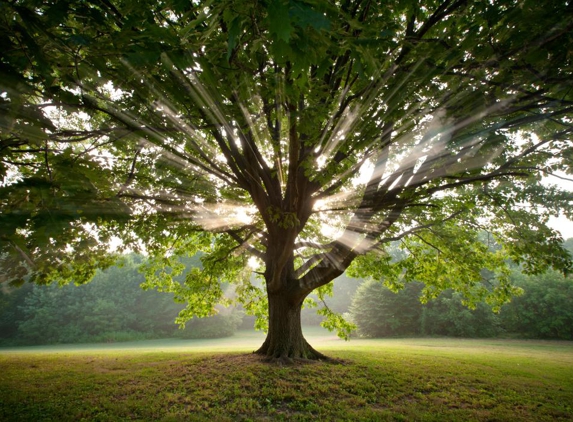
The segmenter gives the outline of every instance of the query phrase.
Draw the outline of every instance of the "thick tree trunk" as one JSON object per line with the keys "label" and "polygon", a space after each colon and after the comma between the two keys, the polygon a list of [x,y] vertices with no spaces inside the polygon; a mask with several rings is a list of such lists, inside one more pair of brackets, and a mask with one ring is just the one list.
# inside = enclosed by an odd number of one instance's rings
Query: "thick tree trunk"
{"label": "thick tree trunk", "polygon": [[269,358],[269,360],[276,360],[285,363],[291,363],[297,359],[309,359],[313,360],[324,359],[328,358],[311,347],[304,338],[301,325],[301,314],[302,300],[291,300],[287,295],[274,293],[269,295],[268,299],[269,303],[269,328],[266,339],[262,346],[255,353],[263,355]]}

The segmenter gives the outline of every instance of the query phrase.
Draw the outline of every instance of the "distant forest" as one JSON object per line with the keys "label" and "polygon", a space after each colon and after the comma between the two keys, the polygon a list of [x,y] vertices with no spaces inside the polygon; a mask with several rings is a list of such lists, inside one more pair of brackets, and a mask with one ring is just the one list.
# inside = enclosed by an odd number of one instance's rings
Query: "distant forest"
{"label": "distant forest", "polygon": [[[0,290],[0,346],[9,346],[63,343],[113,342],[172,337],[193,338],[223,337],[233,335],[237,329],[253,329],[254,318],[246,315],[241,309],[220,308],[218,314],[212,317],[189,321],[184,329],[179,329],[174,320],[184,305],[174,302],[172,294],[140,289],[143,278],[137,269],[141,256],[126,256],[124,264],[98,273],[92,282],[85,285],[45,286],[27,284],[18,288]],[[368,337],[424,336],[499,337],[573,340],[573,277],[550,271],[540,275],[525,275],[515,265],[512,270],[512,277],[515,284],[524,290],[524,294],[515,298],[495,314],[489,305],[481,302],[473,311],[462,305],[460,294],[447,290],[438,297],[423,305],[419,300],[422,283],[410,283],[397,293],[392,292],[379,281],[354,279],[344,275],[333,282],[333,296],[326,299],[324,303],[315,297],[319,308],[326,306],[332,311],[342,314],[357,326],[356,335]],[[304,309],[303,314],[303,325],[319,325],[323,318],[313,309]],[[199,257],[186,259],[187,267],[201,266]],[[573,252],[573,238],[566,242],[567,248]]]}

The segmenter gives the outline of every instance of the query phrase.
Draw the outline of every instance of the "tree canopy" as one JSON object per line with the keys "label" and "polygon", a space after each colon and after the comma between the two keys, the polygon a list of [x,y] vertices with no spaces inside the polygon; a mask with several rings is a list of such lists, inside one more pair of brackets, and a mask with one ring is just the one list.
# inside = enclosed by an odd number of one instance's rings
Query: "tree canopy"
{"label": "tree canopy", "polygon": [[[271,325],[262,353],[272,356],[317,356],[302,339],[301,331],[272,321],[300,318],[301,302],[313,290],[327,295],[330,281],[348,269],[351,273],[384,278],[389,285],[397,288],[414,279],[425,283],[424,297],[433,297],[446,288],[455,288],[469,304],[484,299],[497,306],[513,293],[506,266],[508,258],[522,264],[531,273],[551,267],[567,271],[571,259],[562,247],[560,234],[546,226],[549,217],[562,212],[571,217],[571,194],[540,184],[544,175],[572,173],[573,57],[573,4],[567,1],[502,0],[493,2],[458,0],[431,1],[307,0],[228,1],[128,0],[58,1],[14,0],[0,3],[2,55],[0,59],[0,207],[0,237],[2,282],[88,281],[98,266],[111,265],[110,244],[121,238],[120,249],[144,250],[149,256],[146,283],[188,302],[180,320],[212,313],[216,302],[239,301],[252,314],[263,315],[268,302]],[[203,269],[193,269],[182,284],[172,278],[183,270],[176,257],[194,254],[203,251]],[[391,260],[385,245],[399,240],[404,259]],[[219,282],[236,283],[235,295],[225,298]],[[253,266],[265,280],[262,288],[250,281]],[[330,327],[345,328],[342,319],[331,314]]]}

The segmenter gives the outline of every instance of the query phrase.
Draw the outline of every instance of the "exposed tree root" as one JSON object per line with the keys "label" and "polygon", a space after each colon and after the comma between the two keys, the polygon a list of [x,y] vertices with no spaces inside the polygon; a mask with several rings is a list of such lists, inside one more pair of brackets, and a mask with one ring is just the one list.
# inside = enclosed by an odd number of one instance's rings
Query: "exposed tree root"
{"label": "exposed tree root", "polygon": [[279,365],[292,365],[296,363],[315,363],[320,361],[331,362],[336,361],[317,351],[304,340],[303,343],[293,348],[280,347],[283,345],[275,345],[275,347],[270,347],[268,340],[257,350],[254,353],[263,357],[263,361]]}

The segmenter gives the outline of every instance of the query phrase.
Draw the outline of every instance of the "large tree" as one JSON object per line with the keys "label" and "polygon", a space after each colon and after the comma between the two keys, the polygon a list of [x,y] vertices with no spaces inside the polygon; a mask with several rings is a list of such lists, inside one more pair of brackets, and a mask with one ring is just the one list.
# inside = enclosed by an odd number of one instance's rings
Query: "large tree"
{"label": "large tree", "polygon": [[[149,255],[147,286],[170,291],[189,304],[180,319],[211,314],[217,302],[239,301],[251,313],[264,316],[268,303],[268,335],[258,353],[279,359],[322,357],[302,337],[299,309],[310,292],[326,295],[332,280],[346,271],[383,278],[395,288],[411,280],[425,281],[424,297],[429,298],[452,286],[470,303],[484,299],[499,306],[514,292],[504,263],[511,258],[533,273],[549,266],[566,270],[570,263],[558,233],[546,226],[549,217],[563,211],[570,215],[571,195],[541,184],[543,177],[558,172],[571,173],[573,117],[573,7],[571,1],[505,0],[488,1],[250,0],[195,1],[167,0],[11,0],[0,3],[0,126],[0,173],[4,179],[0,189],[0,243],[4,282],[88,281],[96,267],[112,263],[109,244],[121,238],[120,248],[143,249]],[[176,257],[203,252],[203,269],[193,269],[182,284],[172,279],[182,269]],[[348,329],[341,318],[323,308],[329,328]],[[401,259],[391,259],[385,246],[400,240]],[[223,295],[221,281],[236,284],[233,295]],[[250,280],[252,266],[264,280],[262,287]]]}

